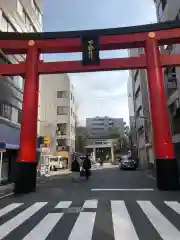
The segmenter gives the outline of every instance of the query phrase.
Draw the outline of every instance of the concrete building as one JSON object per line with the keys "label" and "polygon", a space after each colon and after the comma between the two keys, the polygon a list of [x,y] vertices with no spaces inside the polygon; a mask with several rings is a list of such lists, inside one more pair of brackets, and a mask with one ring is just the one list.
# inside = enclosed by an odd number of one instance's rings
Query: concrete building
{"label": "concrete building", "polygon": [[69,157],[69,153],[70,154],[75,151],[75,131],[76,109],[74,88],[67,74],[55,74],[53,75],[47,75],[41,76],[40,81],[39,109],[38,134],[40,136],[50,136],[51,140],[50,149],[50,153],[48,154],[55,155],[60,155],[65,157]]}
{"label": "concrete building", "polygon": [[[151,124],[150,115],[148,90],[147,79],[147,74],[145,70],[141,70],[137,69],[138,70],[131,70],[130,73],[130,77],[129,81],[131,81],[131,83],[129,83],[129,91],[128,93],[131,97],[131,101],[133,100],[133,106],[131,102],[131,104],[129,107],[131,112],[133,111],[132,106],[134,107],[134,116],[130,115],[131,123],[133,130],[134,131],[134,127],[135,127],[135,131],[134,133],[133,131],[133,139],[136,135],[136,145],[138,152],[139,162],[139,166],[142,168],[147,168],[149,164],[150,165],[154,165],[154,160],[152,144],[152,137]],[[136,56],[143,53],[143,49],[132,49],[128,52],[130,56]]]}
{"label": "concrete building", "polygon": [[130,139],[132,147],[136,147],[136,137],[135,120],[134,103],[133,88],[132,79],[131,74],[130,74],[127,85],[128,100],[129,116],[129,123],[130,133],[129,131]]}
{"label": "concrete building", "polygon": [[[5,141],[7,149],[3,156],[2,169],[2,173],[0,178],[0,182],[9,180],[10,182],[13,178],[12,174],[12,170],[17,157],[17,151],[19,147],[20,128],[23,94],[24,80],[20,76],[10,77],[6,77],[0,76],[0,141]],[[13,0],[9,1],[5,0],[0,0],[0,31],[17,32],[38,32],[42,31],[42,0]],[[0,52],[0,63],[16,63],[19,61],[24,61],[25,57],[20,55],[12,56],[5,56],[1,50]]]}
{"label": "concrete building", "polygon": [[124,137],[125,131],[125,123],[122,118],[118,118],[100,117],[97,117],[93,118],[87,118],[86,121],[86,125],[88,133],[89,138],[97,139],[104,138],[109,138],[110,133],[110,129],[115,128],[113,127],[117,128],[119,135],[123,135]]}
{"label": "concrete building", "polygon": [[[167,100],[167,104],[169,111],[169,115],[171,124],[172,136],[174,145],[175,153],[177,159],[180,159],[180,68],[178,67],[173,67],[171,68],[165,69],[164,73],[164,77],[166,92]],[[171,20],[180,20],[180,1],[178,0],[156,0],[155,2],[158,22],[159,21],[160,22]],[[173,54],[178,53],[180,52],[180,45],[167,45],[169,46],[165,46],[163,50],[169,54]]]}

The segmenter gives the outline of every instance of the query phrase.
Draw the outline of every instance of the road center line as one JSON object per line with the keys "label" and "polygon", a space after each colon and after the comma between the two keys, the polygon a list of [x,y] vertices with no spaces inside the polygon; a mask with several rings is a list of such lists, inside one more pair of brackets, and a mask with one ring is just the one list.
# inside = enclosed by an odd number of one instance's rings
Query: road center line
{"label": "road center line", "polygon": [[154,191],[154,189],[150,188],[141,188],[137,189],[91,189],[91,191]]}

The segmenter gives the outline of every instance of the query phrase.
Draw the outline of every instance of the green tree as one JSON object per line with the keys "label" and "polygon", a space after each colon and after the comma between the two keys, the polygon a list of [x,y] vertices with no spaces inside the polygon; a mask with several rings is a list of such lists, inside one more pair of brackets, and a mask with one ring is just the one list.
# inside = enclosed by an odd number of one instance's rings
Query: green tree
{"label": "green tree", "polygon": [[115,126],[111,126],[113,127],[110,127],[108,131],[109,131],[109,138],[112,139],[120,139],[120,132],[119,134],[120,130],[119,132],[119,127]]}

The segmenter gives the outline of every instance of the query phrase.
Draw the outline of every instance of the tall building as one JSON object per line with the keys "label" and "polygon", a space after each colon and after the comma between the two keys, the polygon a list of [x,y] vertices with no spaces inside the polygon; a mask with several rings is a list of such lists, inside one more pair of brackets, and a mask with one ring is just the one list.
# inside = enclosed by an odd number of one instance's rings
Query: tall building
{"label": "tall building", "polygon": [[[168,68],[164,70],[164,79],[166,92],[168,111],[169,109],[169,116],[171,124],[172,136],[173,141],[174,145],[175,153],[177,159],[180,159],[180,68],[178,67],[171,67],[173,68]],[[180,20],[180,1],[178,0],[156,0],[155,2],[158,22],[162,22],[170,20]],[[180,45],[175,44],[177,45],[170,45],[166,46],[161,50],[166,52],[169,54],[174,54],[180,51]]]}
{"label": "tall building", "polygon": [[128,100],[129,116],[129,122],[130,132],[129,130],[130,138],[131,146],[134,147],[136,147],[136,136],[135,121],[134,104],[133,88],[132,79],[131,75],[130,74],[127,85]]}
{"label": "tall building", "polygon": [[[20,76],[8,77],[0,76],[0,141],[5,141],[7,149],[3,156],[2,170],[0,176],[0,182],[9,180],[11,181],[13,177],[12,174],[12,170],[17,157],[17,151],[19,147],[20,127],[23,96],[24,80]],[[42,31],[42,0],[12,0],[8,1],[6,0],[0,0],[0,31],[9,32],[38,32]],[[19,61],[24,61],[25,57],[20,55],[6,56],[0,50],[0,63],[16,63]]]}
{"label": "tall building", "polygon": [[40,84],[39,107],[38,136],[49,136],[51,140],[50,147],[50,155],[58,155],[66,157],[70,157],[68,155],[75,151],[75,130],[76,112],[76,108],[74,88],[67,74],[55,74],[51,75],[45,75],[40,78]]}
{"label": "tall building", "polygon": [[[133,129],[133,141],[134,139],[134,134],[136,137],[136,145],[138,153],[139,161],[139,166],[142,168],[146,168],[150,165],[154,165],[154,158],[153,153],[152,138],[151,123],[150,116],[149,99],[146,70],[141,69],[143,70],[136,69],[138,70],[131,70],[130,73],[130,77],[129,82],[130,80],[131,84],[129,88],[131,100],[129,96],[129,100],[133,101],[134,112],[134,116],[130,116],[130,124],[132,125]],[[131,56],[138,56],[138,55],[143,53],[143,49],[130,49],[129,54]],[[132,111],[132,107],[130,104],[129,108],[130,108],[130,112]]]}
{"label": "tall building", "polygon": [[124,137],[125,131],[125,123],[122,118],[118,118],[102,117],[96,117],[94,118],[87,118],[86,121],[86,125],[88,133],[89,138],[93,138],[97,139],[104,138],[108,138],[111,132],[110,131],[111,128],[115,127],[119,133],[119,135],[123,135]]}

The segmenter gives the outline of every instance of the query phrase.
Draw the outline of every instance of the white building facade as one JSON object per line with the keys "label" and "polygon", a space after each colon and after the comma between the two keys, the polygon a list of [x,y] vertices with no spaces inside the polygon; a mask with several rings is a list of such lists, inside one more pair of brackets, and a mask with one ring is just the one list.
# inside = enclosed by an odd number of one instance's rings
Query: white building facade
{"label": "white building facade", "polygon": [[104,138],[109,138],[111,131],[109,131],[113,128],[116,128],[117,132],[118,130],[119,135],[124,136],[125,134],[125,123],[123,119],[124,118],[112,118],[105,116],[106,117],[101,117],[87,118],[86,121],[86,126],[88,133],[89,138],[99,139]]}
{"label": "white building facade", "polygon": [[50,149],[50,155],[65,155],[70,154],[75,151],[75,130],[76,108],[75,95],[74,91],[74,87],[71,83],[70,79],[67,74],[54,74],[52,75],[47,75],[41,76],[40,81],[39,107],[38,136],[50,136],[51,140]]}
{"label": "white building facade", "polygon": [[[154,158],[152,142],[152,130],[151,123],[150,114],[149,95],[147,78],[147,74],[146,70],[141,69],[137,69],[135,70],[131,70],[130,72],[130,76],[129,81],[131,81],[131,86],[129,87],[129,93],[131,96],[131,100],[129,96],[129,104],[131,104],[129,107],[130,109],[130,115],[132,111],[132,102],[131,101],[133,100],[134,113],[134,117],[130,116],[130,120],[131,118],[133,122],[133,127],[135,127],[136,142],[137,152],[138,150],[139,166],[141,168],[146,168],[150,166],[153,167],[154,165]],[[141,49],[130,49],[129,54],[131,56],[137,56],[143,52],[143,50]]]}
{"label": "white building facade", "polygon": [[[10,180],[11,181],[13,177],[12,170],[17,157],[17,151],[19,147],[20,133],[20,128],[23,96],[24,80],[19,76],[10,77],[6,77],[0,76],[0,141],[5,141],[7,149],[3,156],[2,173],[0,178],[0,182]],[[9,32],[42,32],[42,22],[43,0],[38,0],[0,0],[0,31]],[[5,56],[1,50],[0,52],[0,63],[16,63],[19,61],[25,61],[25,56],[16,55],[14,56]]]}

